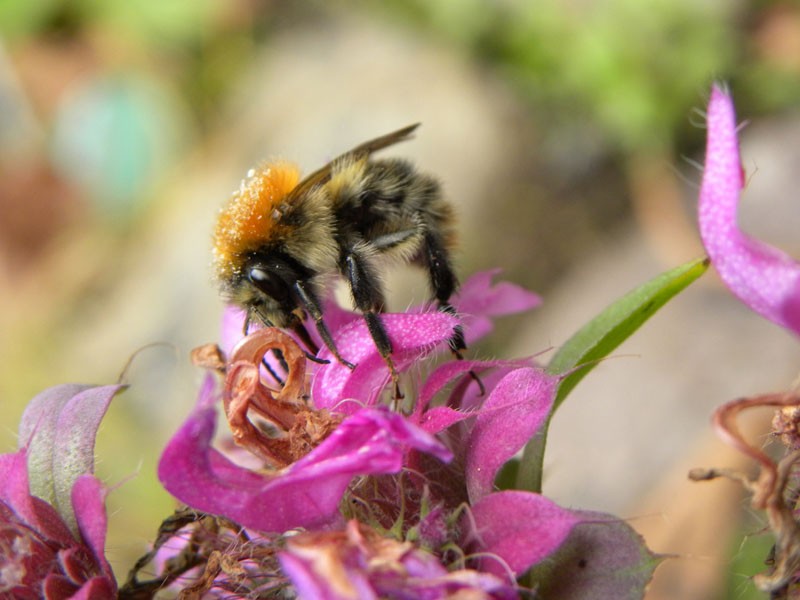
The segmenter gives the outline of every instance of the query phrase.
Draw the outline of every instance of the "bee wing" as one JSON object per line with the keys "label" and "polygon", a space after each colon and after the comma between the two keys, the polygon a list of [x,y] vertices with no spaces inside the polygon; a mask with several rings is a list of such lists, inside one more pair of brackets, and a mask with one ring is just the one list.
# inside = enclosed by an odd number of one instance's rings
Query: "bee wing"
{"label": "bee wing", "polygon": [[405,140],[419,127],[420,123],[416,123],[393,132],[363,143],[335,158],[323,167],[304,178],[291,192],[291,197],[299,197],[315,186],[323,184],[330,178],[333,165],[342,159],[349,158],[359,159],[367,157],[377,151]]}
{"label": "bee wing", "polygon": [[367,156],[377,151],[405,140],[419,127],[420,123],[416,123],[393,132],[374,139],[361,144],[355,148],[345,153],[335,160],[351,155],[356,157]]}

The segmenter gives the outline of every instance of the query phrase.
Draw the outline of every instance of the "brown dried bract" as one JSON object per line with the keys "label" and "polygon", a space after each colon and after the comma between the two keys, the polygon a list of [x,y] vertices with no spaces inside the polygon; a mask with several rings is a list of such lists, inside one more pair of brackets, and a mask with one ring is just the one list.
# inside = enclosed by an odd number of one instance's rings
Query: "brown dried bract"
{"label": "brown dried bract", "polygon": [[[781,424],[781,412],[785,416],[797,415],[800,407],[800,395],[794,392],[778,394],[769,394],[735,400],[718,408],[713,417],[713,424],[719,436],[730,445],[758,462],[760,471],[754,479],[743,473],[726,469],[696,469],[690,472],[689,477],[694,480],[708,480],[722,476],[739,482],[752,493],[751,505],[758,510],[764,510],[776,539],[770,572],[756,575],[753,580],[759,589],[770,593],[772,598],[789,598],[789,588],[800,571],[800,527],[796,521],[794,512],[798,502],[797,494],[790,491],[794,466],[800,459],[800,451],[795,449],[776,464],[765,452],[747,442],[741,433],[736,420],[740,413],[750,408],[763,407],[779,407],[780,411],[776,418]],[[792,419],[792,425],[785,424],[776,433],[782,436],[787,434],[786,429],[796,428],[796,419]],[[798,447],[790,443],[790,448]]]}
{"label": "brown dried bract", "polygon": [[[262,328],[245,337],[234,349],[227,365],[223,396],[224,407],[235,441],[274,468],[286,467],[305,455],[329,435],[342,420],[324,410],[317,411],[308,405],[306,391],[306,355],[288,334],[276,328]],[[282,388],[278,390],[267,387],[261,380],[261,364],[266,352],[280,350],[288,367],[288,372]],[[265,421],[268,427],[257,427],[251,419],[251,414]]]}
{"label": "brown dried bract", "polygon": [[205,344],[192,350],[190,354],[190,359],[194,365],[223,374],[225,373],[225,358],[223,353],[217,344]]}

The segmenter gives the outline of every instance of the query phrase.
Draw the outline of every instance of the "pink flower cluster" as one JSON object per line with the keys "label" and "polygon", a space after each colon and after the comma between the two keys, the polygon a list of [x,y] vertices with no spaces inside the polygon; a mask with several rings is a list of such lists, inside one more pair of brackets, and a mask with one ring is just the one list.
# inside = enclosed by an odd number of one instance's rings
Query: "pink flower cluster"
{"label": "pink flower cluster", "polygon": [[[282,391],[273,393],[242,382],[259,380],[259,366],[277,333],[269,329],[257,330],[228,351],[227,378],[220,395],[210,378],[203,387],[196,408],[163,453],[158,474],[167,490],[193,508],[224,517],[262,535],[281,535],[299,528],[307,533],[289,538],[279,556],[282,567],[302,596],[326,598],[373,597],[425,588],[436,598],[474,587],[495,597],[513,597],[517,577],[557,549],[580,518],[537,493],[495,489],[494,482],[501,467],[544,425],[552,409],[558,379],[528,361],[448,361],[433,369],[433,356],[448,349],[448,341],[462,321],[447,313],[416,311],[381,316],[393,343],[393,360],[407,394],[392,410],[383,402],[391,390],[389,372],[360,316],[329,305],[325,310],[340,354],[357,367],[353,370],[333,359],[328,350],[319,352],[326,364],[289,360],[285,341],[280,347],[290,367]],[[317,428],[327,414],[338,423],[329,435],[290,463],[266,470],[243,467],[213,446],[217,398],[232,407],[245,388],[261,418],[269,413],[288,432],[300,422]],[[534,307],[539,297],[507,283],[493,285],[488,272],[469,279],[453,304],[465,317],[467,340],[474,341],[491,329],[490,317]],[[374,527],[381,531],[396,530],[385,542],[400,545],[392,551],[392,579],[367,558],[386,549],[375,549]],[[471,567],[448,571],[438,550],[449,545],[480,558],[467,561]],[[342,564],[355,595],[341,595],[327,570],[338,561]],[[306,391],[286,392],[298,379],[295,369],[313,371]],[[223,339],[235,338],[242,319],[229,316]],[[280,451],[273,440],[264,440],[265,453],[278,459]],[[479,372],[486,394],[468,375]]]}

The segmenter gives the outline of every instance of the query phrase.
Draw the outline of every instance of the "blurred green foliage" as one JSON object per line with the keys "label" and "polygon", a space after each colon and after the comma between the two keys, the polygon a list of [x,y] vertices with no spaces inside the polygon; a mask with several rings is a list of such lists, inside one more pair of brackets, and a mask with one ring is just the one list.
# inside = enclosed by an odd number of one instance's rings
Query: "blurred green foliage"
{"label": "blurred green foliage", "polygon": [[210,24],[223,3],[213,0],[173,0],[166,2],[155,0],[138,0],[134,2],[94,0],[33,0],[29,1],[8,1],[0,3],[0,34],[12,40],[41,33],[54,25],[69,26],[91,26],[119,32],[138,43],[164,45],[173,47],[196,43],[208,30]]}
{"label": "blurred green foliage", "polygon": [[783,2],[729,2],[725,0],[601,0],[594,2],[564,2],[557,0],[510,0],[494,3],[454,0],[436,2],[396,0],[390,3],[392,12],[449,40],[505,75],[531,103],[540,122],[550,127],[584,118],[590,127],[597,127],[625,153],[672,146],[683,134],[698,135],[687,119],[687,107],[700,106],[712,80],[746,84],[758,94],[737,94],[737,106],[751,114],[796,104],[800,95],[800,80],[796,72],[777,69],[755,53],[750,31],[766,13]]}

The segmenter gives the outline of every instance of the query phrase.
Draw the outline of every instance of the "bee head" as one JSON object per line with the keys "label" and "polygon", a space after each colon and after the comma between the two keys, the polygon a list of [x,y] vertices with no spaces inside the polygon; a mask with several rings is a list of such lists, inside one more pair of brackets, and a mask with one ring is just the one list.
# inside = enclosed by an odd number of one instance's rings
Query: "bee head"
{"label": "bee head", "polygon": [[285,255],[277,252],[255,254],[245,261],[237,291],[234,292],[235,302],[249,307],[250,311],[261,320],[278,327],[287,327],[292,319],[292,313],[302,306],[298,295],[297,284],[308,279],[310,275],[305,268],[296,261]]}
{"label": "bee head", "polygon": [[220,211],[213,237],[213,255],[214,267],[218,280],[223,281],[236,277],[244,265],[243,260],[253,252],[286,237],[288,228],[280,223],[286,207],[285,201],[288,194],[296,187],[300,175],[297,167],[288,163],[277,162],[266,164],[252,170]]}

